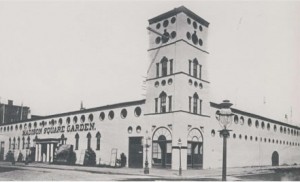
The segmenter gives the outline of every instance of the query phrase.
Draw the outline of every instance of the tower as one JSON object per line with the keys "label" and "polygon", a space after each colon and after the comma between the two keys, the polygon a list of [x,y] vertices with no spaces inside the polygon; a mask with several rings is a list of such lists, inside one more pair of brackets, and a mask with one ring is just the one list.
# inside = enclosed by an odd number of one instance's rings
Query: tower
{"label": "tower", "polygon": [[[188,138],[191,131],[203,142],[203,133],[204,123],[208,121],[209,107],[209,83],[207,73],[207,65],[206,60],[208,55],[207,46],[207,36],[209,23],[185,7],[181,6],[149,20],[149,52],[150,63],[147,75],[147,87],[145,113],[146,119],[151,128],[153,136],[152,157],[153,165],[169,166],[174,169],[178,169],[178,157],[179,153],[178,140],[181,139],[182,143],[182,167],[186,169],[189,159],[188,153],[192,146]],[[200,145],[193,145],[198,147],[200,152]]]}

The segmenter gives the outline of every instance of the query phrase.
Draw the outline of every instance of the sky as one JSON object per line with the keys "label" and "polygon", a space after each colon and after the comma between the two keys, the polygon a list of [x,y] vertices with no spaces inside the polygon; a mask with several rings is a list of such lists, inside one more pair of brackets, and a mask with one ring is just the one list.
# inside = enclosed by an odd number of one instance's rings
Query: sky
{"label": "sky", "polygon": [[47,115],[76,110],[80,109],[80,101],[87,108],[142,99],[145,93],[143,86],[149,62],[147,51],[148,43],[147,20],[181,5],[185,6],[209,22],[208,51],[209,80],[211,84],[211,101],[218,103],[225,99],[229,99],[233,103],[233,107],[277,120],[284,121],[284,115],[288,114],[288,123],[300,125],[300,74],[299,70],[300,66],[300,1],[150,1],[11,1],[0,1],[0,101],[5,103],[9,99],[14,100],[14,104],[30,106],[33,115]]}

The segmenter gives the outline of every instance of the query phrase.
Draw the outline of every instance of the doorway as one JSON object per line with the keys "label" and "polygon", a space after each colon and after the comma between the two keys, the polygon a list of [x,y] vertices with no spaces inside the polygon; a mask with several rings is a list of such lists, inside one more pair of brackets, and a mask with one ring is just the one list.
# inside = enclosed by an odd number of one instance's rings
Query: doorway
{"label": "doorway", "polygon": [[277,151],[274,151],[272,155],[272,166],[278,166],[279,164],[279,155]]}
{"label": "doorway", "polygon": [[4,161],[4,142],[1,142],[0,147],[0,161]]}
{"label": "doorway", "polygon": [[142,168],[143,166],[143,150],[142,141],[142,137],[129,137],[129,159],[128,166],[131,168]]}

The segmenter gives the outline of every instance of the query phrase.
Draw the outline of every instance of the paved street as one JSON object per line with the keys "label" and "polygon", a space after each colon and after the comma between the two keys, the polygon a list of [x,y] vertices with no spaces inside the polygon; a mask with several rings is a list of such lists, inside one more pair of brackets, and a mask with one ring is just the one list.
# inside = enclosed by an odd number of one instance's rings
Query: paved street
{"label": "paved street", "polygon": [[[53,165],[38,163],[33,163],[26,166],[22,163],[18,163],[14,166],[7,162],[0,162],[0,181],[19,180],[31,180],[35,181],[39,180],[48,181],[66,180],[71,181],[80,181],[84,180],[91,181],[141,181],[168,180],[172,181],[179,180],[181,181],[186,180],[204,180],[215,181],[221,179],[221,169],[190,170],[184,171],[182,176],[178,176],[178,171],[167,169],[150,169],[150,175],[143,175],[143,169],[119,168],[105,168],[95,167],[75,166]],[[299,176],[288,176],[288,178],[283,178],[277,175],[274,179],[274,170],[278,168],[268,166],[270,167],[256,167],[234,168],[228,168],[228,175],[227,179],[232,181],[239,180],[257,180],[261,179],[268,180],[268,179],[275,180],[280,180],[284,179],[289,180],[295,180],[299,179]],[[300,166],[280,166],[280,169],[285,170],[300,169]]]}

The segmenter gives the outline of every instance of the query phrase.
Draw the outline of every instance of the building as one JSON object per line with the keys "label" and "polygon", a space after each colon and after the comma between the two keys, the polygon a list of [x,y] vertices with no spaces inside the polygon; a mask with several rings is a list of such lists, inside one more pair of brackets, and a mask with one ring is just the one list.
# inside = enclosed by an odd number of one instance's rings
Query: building
{"label": "building", "polygon": [[[143,168],[147,157],[151,167],[178,169],[180,156],[183,169],[196,168],[213,168],[220,167],[222,162],[222,141],[218,133],[220,129],[216,114],[220,108],[220,104],[210,102],[210,83],[208,79],[207,61],[209,57],[207,46],[208,39],[209,23],[188,9],[182,6],[162,14],[149,20],[149,36],[150,46],[148,51],[150,58],[147,80],[146,99],[63,113],[37,118],[27,119],[12,123],[5,123],[0,125],[1,143],[0,149],[2,156],[1,160],[8,151],[12,151],[15,157],[28,152],[36,162],[53,162],[59,146],[72,145],[76,155],[76,164],[82,164],[86,150],[91,148],[96,154],[97,164],[106,165],[115,165],[117,159],[122,152],[127,156],[127,167]],[[278,165],[300,163],[300,154],[299,127],[233,108],[234,118],[231,127],[232,131],[228,143],[228,167],[245,166]],[[151,144],[148,149],[145,144]],[[180,139],[182,146],[178,145]]]}
{"label": "building", "polygon": [[13,101],[9,99],[7,104],[4,103],[0,103],[0,123],[2,124],[7,123],[11,123],[22,120],[28,119],[30,116],[30,108],[26,106],[23,106],[23,103],[21,106],[13,105]]}

